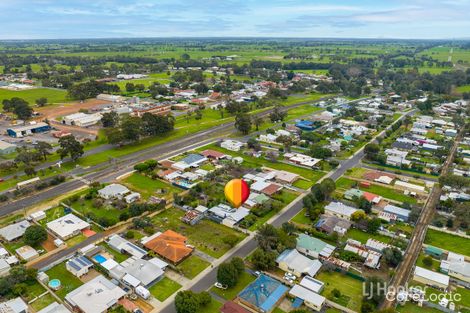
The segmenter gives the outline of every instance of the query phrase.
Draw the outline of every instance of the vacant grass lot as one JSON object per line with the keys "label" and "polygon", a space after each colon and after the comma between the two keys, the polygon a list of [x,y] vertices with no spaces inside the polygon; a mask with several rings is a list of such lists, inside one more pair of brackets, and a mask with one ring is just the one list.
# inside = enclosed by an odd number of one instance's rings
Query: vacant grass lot
{"label": "vacant grass lot", "polygon": [[154,224],[162,231],[170,229],[180,233],[188,237],[188,243],[195,246],[199,250],[213,257],[218,258],[227,252],[232,246],[225,242],[227,242],[233,238],[237,242],[241,241],[245,236],[245,235],[223,225],[207,220],[203,220],[198,224],[193,226],[183,223],[180,219],[184,214],[184,212],[175,208],[168,209],[154,217],[153,220]]}
{"label": "vacant grass lot", "polygon": [[461,237],[449,234],[432,229],[428,229],[426,235],[425,240],[425,244],[428,244],[434,246],[453,252],[470,256],[470,244],[468,244],[468,239]]}
{"label": "vacant grass lot", "polygon": [[120,210],[116,208],[111,205],[104,205],[98,208],[93,205],[93,201],[91,198],[90,200],[84,199],[80,199],[70,205],[71,207],[82,214],[83,216],[87,216],[87,214],[92,214],[96,216],[96,221],[100,218],[106,218],[115,223],[119,222],[119,216],[126,210]]}
{"label": "vacant grass lot", "polygon": [[43,88],[37,88],[33,89],[16,91],[0,88],[0,102],[6,99],[10,99],[13,97],[18,97],[23,99],[30,104],[35,104],[37,99],[44,97],[48,99],[48,103],[62,103],[67,102],[67,92],[64,90],[53,89]]}
{"label": "vacant grass lot", "polygon": [[[129,188],[140,193],[143,198],[146,199],[153,195],[161,196],[162,195],[168,195],[170,196],[174,193],[178,193],[183,190],[166,182],[158,179],[153,179],[138,173],[134,173],[122,181]],[[163,190],[163,193],[159,192]]]}
{"label": "vacant grass lot", "polygon": [[[362,298],[362,282],[348,276],[341,274],[337,272],[320,272],[316,278],[324,283],[325,287],[321,294],[325,297],[331,300],[349,308],[357,312],[361,311],[360,310]],[[341,291],[342,297],[336,299],[331,295],[331,291],[336,288]]]}
{"label": "vacant grass lot", "polygon": [[50,280],[55,279],[60,279],[62,287],[55,293],[63,300],[67,294],[73,290],[77,288],[83,284],[81,280],[75,276],[66,269],[65,262],[55,266],[46,272]]}
{"label": "vacant grass lot", "polygon": [[157,299],[162,302],[174,293],[179,289],[181,288],[181,285],[167,277],[165,277],[159,281],[149,289],[150,293]]}
{"label": "vacant grass lot", "polygon": [[247,285],[254,281],[256,277],[251,274],[247,272],[244,272],[240,275],[239,280],[235,286],[231,288],[229,288],[225,290],[214,287],[211,288],[210,291],[213,292],[223,298],[227,300],[231,300],[235,298]]}
{"label": "vacant grass lot", "polygon": [[417,304],[409,302],[404,305],[398,305],[397,307],[397,311],[403,313],[441,313],[441,311],[440,310],[424,306],[420,307]]}
{"label": "vacant grass lot", "polygon": [[389,243],[393,240],[391,239],[393,238],[378,234],[370,234],[354,228],[350,228],[346,235],[349,238],[359,241],[364,244],[366,243],[369,238],[372,238],[380,241],[385,243]]}
{"label": "vacant grass lot", "polygon": [[[409,196],[404,195],[402,191],[395,190],[387,187],[372,184],[367,188],[360,186],[355,187],[361,190],[370,192],[391,200],[402,202],[407,202],[411,204],[414,204],[418,201],[414,198]],[[336,182],[337,188],[341,189],[346,190],[353,187],[358,181],[342,177]]]}
{"label": "vacant grass lot", "polygon": [[210,265],[210,263],[206,261],[195,255],[192,255],[186,259],[177,266],[178,269],[182,272],[184,276],[190,279],[192,279],[195,277],[206,268]]}

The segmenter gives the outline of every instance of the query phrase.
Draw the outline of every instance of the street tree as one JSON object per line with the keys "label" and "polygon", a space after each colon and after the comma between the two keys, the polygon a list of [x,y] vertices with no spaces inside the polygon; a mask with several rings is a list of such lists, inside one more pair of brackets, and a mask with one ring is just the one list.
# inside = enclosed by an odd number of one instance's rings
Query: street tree
{"label": "street tree", "polygon": [[235,121],[235,128],[241,132],[242,134],[246,135],[250,132],[252,125],[251,117],[247,114],[245,113],[241,113],[237,115]]}
{"label": "street tree", "polygon": [[69,155],[72,160],[74,162],[84,154],[83,145],[78,141],[76,139],[73,135],[69,135],[67,136],[61,137],[59,140],[59,144],[60,148],[57,151],[62,159]]}

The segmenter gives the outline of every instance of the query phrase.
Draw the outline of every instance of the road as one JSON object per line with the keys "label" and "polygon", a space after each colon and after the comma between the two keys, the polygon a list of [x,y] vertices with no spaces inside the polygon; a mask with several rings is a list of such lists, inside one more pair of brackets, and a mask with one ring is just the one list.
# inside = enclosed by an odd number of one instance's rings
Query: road
{"label": "road", "polygon": [[[86,181],[110,182],[132,169],[135,164],[150,159],[150,158],[159,160],[167,158],[185,151],[190,147],[199,145],[210,142],[216,138],[222,138],[224,134],[228,134],[234,130],[234,122],[228,122],[211,128],[207,130],[198,132],[172,141],[135,152],[122,157],[113,159],[111,162],[106,162],[87,168],[79,168],[69,171],[69,174],[82,177],[81,181],[77,179],[67,181],[59,185],[32,195],[4,204],[0,205],[0,217],[4,216],[33,205],[72,191],[86,185]],[[104,145],[87,152],[87,155],[105,151],[113,147],[110,145]],[[284,107],[285,110],[292,109],[307,104],[314,103],[311,101],[305,101]],[[270,109],[261,113],[256,116],[264,117],[268,116],[274,109]]]}
{"label": "road", "polygon": [[[326,178],[330,178],[336,180],[344,174],[349,169],[354,167],[359,164],[364,154],[364,147],[362,147],[350,158],[341,162],[340,166],[320,179],[320,181]],[[291,205],[289,209],[280,213],[272,218],[267,223],[271,224],[276,227],[280,227],[284,223],[290,220],[303,209],[303,197],[299,197]],[[212,287],[216,281],[217,271],[217,267],[213,267],[207,274],[202,277],[189,289],[195,292],[200,292],[205,291]],[[230,255],[230,257],[239,257],[244,258],[253,252],[257,248],[257,243],[254,236],[251,236],[249,240],[242,245],[236,247],[234,251]],[[378,137],[383,137],[386,131],[391,128],[392,125],[402,119],[406,116],[414,114],[414,110],[406,113],[373,138],[372,138],[370,142],[375,142]],[[173,301],[169,301],[163,308],[152,311],[153,312],[170,313],[176,313]]]}
{"label": "road", "polygon": [[[411,275],[425,239],[427,229],[432,220],[434,213],[439,201],[442,190],[439,184],[435,184],[421,212],[410,239],[410,243],[405,252],[404,257],[391,281],[389,285],[390,295],[382,304],[382,309],[392,308],[394,306],[396,297],[395,291],[401,286],[405,286]],[[463,128],[455,140],[454,144],[441,170],[441,175],[446,175],[453,161],[460,141],[465,130]]]}

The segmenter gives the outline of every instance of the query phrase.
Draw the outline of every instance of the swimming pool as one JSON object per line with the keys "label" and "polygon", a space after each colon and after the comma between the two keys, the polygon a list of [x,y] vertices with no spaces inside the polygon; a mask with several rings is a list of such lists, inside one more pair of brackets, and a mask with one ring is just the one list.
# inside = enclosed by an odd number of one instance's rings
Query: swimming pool
{"label": "swimming pool", "polygon": [[94,256],[93,259],[100,264],[105,262],[107,259],[103,256],[100,254],[98,254]]}
{"label": "swimming pool", "polygon": [[61,284],[60,280],[58,279],[53,279],[51,280],[50,280],[48,284],[50,288],[56,290],[60,288]]}

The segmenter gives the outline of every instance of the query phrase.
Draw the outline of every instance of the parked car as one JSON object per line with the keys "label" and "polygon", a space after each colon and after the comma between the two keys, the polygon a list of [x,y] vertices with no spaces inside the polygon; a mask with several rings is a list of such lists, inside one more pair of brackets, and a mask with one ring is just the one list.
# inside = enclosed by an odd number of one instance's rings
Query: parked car
{"label": "parked car", "polygon": [[222,289],[224,290],[228,288],[228,286],[220,283],[218,282],[217,282],[213,285],[217,288]]}
{"label": "parked car", "polygon": [[261,274],[261,272],[259,271],[255,271],[254,274],[259,277]]}
{"label": "parked car", "polygon": [[294,275],[290,273],[286,272],[284,277],[292,280],[296,280],[297,277]]}

